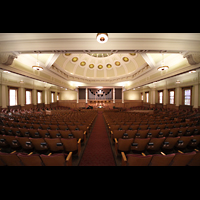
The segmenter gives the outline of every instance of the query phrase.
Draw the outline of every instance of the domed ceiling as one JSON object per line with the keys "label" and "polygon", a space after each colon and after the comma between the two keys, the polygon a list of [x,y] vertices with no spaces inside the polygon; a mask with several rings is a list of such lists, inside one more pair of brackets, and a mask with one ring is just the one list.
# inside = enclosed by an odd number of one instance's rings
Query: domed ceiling
{"label": "domed ceiling", "polygon": [[113,81],[119,78],[124,78],[128,75],[134,74],[139,68],[143,68],[147,66],[146,62],[141,55],[136,53],[124,54],[101,53],[93,53],[87,54],[61,54],[55,62],[51,68],[57,72],[60,70],[66,74],[71,75],[76,78],[82,78],[88,80],[106,80]]}

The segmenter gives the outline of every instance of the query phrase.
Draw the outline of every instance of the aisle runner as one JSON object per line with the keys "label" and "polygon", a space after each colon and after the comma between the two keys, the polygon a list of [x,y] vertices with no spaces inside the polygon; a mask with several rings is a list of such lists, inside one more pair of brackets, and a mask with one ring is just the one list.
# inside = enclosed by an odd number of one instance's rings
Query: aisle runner
{"label": "aisle runner", "polygon": [[84,152],[80,162],[79,166],[115,166],[115,162],[111,148],[106,129],[104,122],[102,113],[98,113],[98,115],[94,126],[91,134]]}

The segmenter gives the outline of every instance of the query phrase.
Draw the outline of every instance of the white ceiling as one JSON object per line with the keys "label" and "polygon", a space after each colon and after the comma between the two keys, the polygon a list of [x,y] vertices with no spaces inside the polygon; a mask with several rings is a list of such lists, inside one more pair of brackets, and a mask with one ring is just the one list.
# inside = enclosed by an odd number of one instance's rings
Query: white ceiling
{"label": "white ceiling", "polygon": [[18,51],[21,52],[43,51],[62,50],[68,50],[66,51],[75,50],[79,51],[88,50],[140,50],[154,50],[158,51],[162,50],[175,51],[200,51],[200,33],[109,33],[109,39],[107,43],[101,44],[96,41],[96,33],[0,33],[0,52]]}
{"label": "white ceiling", "polygon": [[[15,53],[19,57],[13,61],[13,66],[5,66],[1,65],[1,69],[6,69],[31,78],[47,82],[59,86],[67,87],[73,89],[80,86],[120,86],[128,89],[147,84],[151,82],[174,76],[186,72],[191,69],[200,67],[200,66],[190,66],[184,56],[185,53],[190,52],[200,53],[200,33],[108,33],[109,39],[107,43],[101,44],[96,41],[96,33],[0,33],[0,53],[11,52]],[[85,76],[90,73],[85,70],[81,73],[78,66],[72,71],[66,69],[58,61],[59,56],[69,53],[73,55],[89,53],[100,52],[115,53],[119,55],[127,55],[134,52],[135,53],[140,54],[146,63],[139,65],[138,66],[137,70],[129,71],[132,73],[127,73],[127,67],[125,63],[121,72],[116,68],[120,72],[113,72],[114,76],[110,73],[112,72],[104,69],[104,75],[98,77],[97,72],[93,77]],[[162,53],[163,51],[165,55],[165,63],[171,67],[168,72],[158,73],[157,67],[161,65]],[[44,71],[36,73],[32,70],[31,66],[36,63],[36,57],[35,53],[40,53],[38,58],[42,67],[44,67]],[[56,71],[51,68],[54,63],[57,68]],[[143,68],[148,65],[149,66],[148,70],[143,70]],[[114,61],[112,64],[114,70]],[[59,84],[57,80],[60,80]],[[50,78],[45,78],[49,76]]]}

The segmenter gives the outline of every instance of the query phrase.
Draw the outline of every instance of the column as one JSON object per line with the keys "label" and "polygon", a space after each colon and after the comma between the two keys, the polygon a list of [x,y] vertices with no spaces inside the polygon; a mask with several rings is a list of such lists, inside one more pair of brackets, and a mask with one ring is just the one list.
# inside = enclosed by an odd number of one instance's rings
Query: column
{"label": "column", "polygon": [[124,92],[122,87],[122,103],[124,103]]}
{"label": "column", "polygon": [[33,105],[37,105],[37,94],[36,89],[33,89],[32,91],[32,95]]}
{"label": "column", "polygon": [[88,88],[86,88],[86,105],[88,102]]}
{"label": "column", "polygon": [[113,88],[113,103],[115,103],[115,88]]}
{"label": "column", "polygon": [[199,96],[199,92],[198,94],[199,90],[199,86],[198,83],[194,85],[194,93],[193,98],[194,96],[194,104],[193,108],[198,108],[198,104],[199,100],[198,98]]}
{"label": "column", "polygon": [[77,103],[79,103],[79,89],[78,88],[76,89],[77,93]]}
{"label": "column", "polygon": [[[155,100],[156,92],[154,87],[153,90],[152,89],[149,93],[149,101],[151,105],[152,103],[155,107]],[[151,96],[150,94],[151,91]]]}
{"label": "column", "polygon": [[177,87],[176,89],[175,98],[175,102],[176,106],[179,106],[180,104],[180,97],[181,99],[180,94],[180,87]]}
{"label": "column", "polygon": [[7,108],[7,105],[6,101],[8,97],[6,96],[8,96],[6,90],[7,89],[6,85],[3,85],[2,83],[2,96],[1,94],[2,102],[2,108]]}
{"label": "column", "polygon": [[22,106],[25,106],[25,90],[21,85],[20,90],[20,96],[19,103],[18,104]]}
{"label": "column", "polygon": [[167,101],[168,97],[167,93],[167,89],[164,89],[163,94],[163,105],[167,105]]}

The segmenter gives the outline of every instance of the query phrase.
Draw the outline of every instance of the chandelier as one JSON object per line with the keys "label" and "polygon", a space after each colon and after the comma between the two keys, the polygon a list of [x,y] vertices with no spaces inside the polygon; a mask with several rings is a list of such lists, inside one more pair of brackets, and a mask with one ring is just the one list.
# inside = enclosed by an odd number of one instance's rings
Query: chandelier
{"label": "chandelier", "polygon": [[37,60],[36,65],[32,66],[33,69],[38,71],[42,71],[43,69],[43,67],[39,66],[38,57],[38,53],[37,55]]}
{"label": "chandelier", "polygon": [[101,43],[106,43],[108,40],[108,34],[106,33],[98,33],[96,37],[98,42]]}
{"label": "chandelier", "polygon": [[169,66],[166,66],[164,63],[164,54],[162,54],[162,62],[161,66],[156,70],[161,71],[163,71],[169,69]]}

